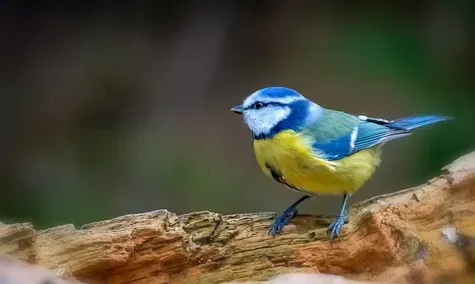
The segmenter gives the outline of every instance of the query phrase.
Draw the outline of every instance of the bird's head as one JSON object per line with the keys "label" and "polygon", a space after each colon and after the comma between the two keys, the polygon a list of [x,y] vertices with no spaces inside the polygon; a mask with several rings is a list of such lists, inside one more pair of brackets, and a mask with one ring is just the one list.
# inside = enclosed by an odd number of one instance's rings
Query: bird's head
{"label": "bird's head", "polygon": [[291,129],[295,131],[299,131],[303,127],[311,120],[314,120],[320,113],[322,108],[316,104],[308,100],[298,92],[292,89],[284,87],[268,87],[256,91],[245,99],[242,105],[235,106],[230,110],[238,114],[242,114],[245,122],[256,139],[272,137],[275,134],[283,130]]}

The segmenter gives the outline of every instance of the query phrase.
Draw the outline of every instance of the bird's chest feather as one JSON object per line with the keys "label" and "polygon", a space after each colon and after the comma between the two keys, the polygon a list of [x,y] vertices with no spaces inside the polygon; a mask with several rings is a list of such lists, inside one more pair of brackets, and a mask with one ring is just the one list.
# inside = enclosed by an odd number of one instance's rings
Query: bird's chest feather
{"label": "bird's chest feather", "polygon": [[337,161],[327,161],[320,155],[313,150],[308,142],[299,134],[291,130],[286,130],[275,135],[271,138],[258,140],[254,140],[254,148],[257,161],[262,171],[270,177],[292,188],[310,193],[321,194],[339,194],[356,190],[370,177],[376,166],[373,153],[370,151],[361,152]]}

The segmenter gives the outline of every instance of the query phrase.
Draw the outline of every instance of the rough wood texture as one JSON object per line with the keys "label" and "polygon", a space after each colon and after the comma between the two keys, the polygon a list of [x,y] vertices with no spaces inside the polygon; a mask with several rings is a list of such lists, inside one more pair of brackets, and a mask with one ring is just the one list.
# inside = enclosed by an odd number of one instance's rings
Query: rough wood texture
{"label": "rough wood texture", "polygon": [[[71,224],[37,232],[29,223],[5,225],[0,223],[0,251],[25,261],[59,271],[66,277],[72,277],[86,283],[219,283],[235,281],[265,281],[279,274],[292,273],[321,273],[341,275],[353,280],[410,283],[457,283],[472,283],[475,266],[475,152],[459,159],[442,170],[442,175],[418,187],[383,196],[379,196],[355,205],[351,208],[350,223],[344,226],[342,238],[329,245],[326,229],[331,219],[311,216],[299,216],[285,229],[283,235],[272,238],[267,235],[268,227],[275,214],[270,213],[223,215],[210,212],[198,212],[178,216],[165,210],[124,216],[86,225],[77,231]],[[283,277],[313,277],[294,274],[274,279],[272,283],[289,283]],[[333,282],[318,280],[306,283],[351,283],[339,278],[331,278]]]}

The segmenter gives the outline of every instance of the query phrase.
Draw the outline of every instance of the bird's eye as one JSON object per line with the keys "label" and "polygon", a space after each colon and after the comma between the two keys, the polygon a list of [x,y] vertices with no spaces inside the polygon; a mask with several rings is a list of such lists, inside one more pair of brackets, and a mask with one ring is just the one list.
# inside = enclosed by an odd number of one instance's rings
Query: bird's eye
{"label": "bird's eye", "polygon": [[260,109],[264,107],[264,103],[260,102],[256,102],[254,105],[255,110],[256,109]]}

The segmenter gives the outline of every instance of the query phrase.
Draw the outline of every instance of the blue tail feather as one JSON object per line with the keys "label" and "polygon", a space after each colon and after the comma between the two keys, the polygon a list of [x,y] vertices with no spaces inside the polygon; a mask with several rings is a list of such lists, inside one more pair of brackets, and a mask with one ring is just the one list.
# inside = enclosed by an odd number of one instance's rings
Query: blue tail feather
{"label": "blue tail feather", "polygon": [[434,123],[447,120],[452,119],[452,117],[443,116],[439,115],[427,115],[423,116],[416,116],[406,117],[398,119],[391,121],[384,125],[391,128],[404,130],[408,131],[416,128]]}

